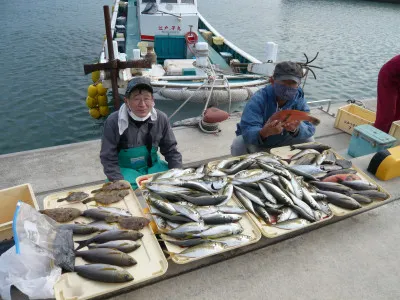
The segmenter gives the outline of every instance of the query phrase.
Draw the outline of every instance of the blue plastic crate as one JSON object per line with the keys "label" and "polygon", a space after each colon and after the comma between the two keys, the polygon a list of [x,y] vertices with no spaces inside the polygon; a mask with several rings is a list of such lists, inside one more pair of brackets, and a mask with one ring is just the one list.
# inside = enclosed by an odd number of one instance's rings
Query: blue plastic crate
{"label": "blue plastic crate", "polygon": [[395,144],[396,140],[395,138],[391,136],[369,124],[361,125],[355,127],[351,138],[348,150],[348,154],[353,157],[357,157],[366,155],[390,148]]}

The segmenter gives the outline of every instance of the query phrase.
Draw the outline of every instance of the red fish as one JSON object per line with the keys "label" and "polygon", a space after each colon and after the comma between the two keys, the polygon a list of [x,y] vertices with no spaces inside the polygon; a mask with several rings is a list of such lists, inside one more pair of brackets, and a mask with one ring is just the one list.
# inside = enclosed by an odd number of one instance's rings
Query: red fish
{"label": "red fish", "polygon": [[283,123],[294,121],[307,121],[313,124],[314,125],[318,125],[320,124],[320,120],[312,116],[308,113],[303,111],[295,110],[284,110],[277,112],[271,116],[269,120],[273,121],[277,120],[282,122]]}
{"label": "red fish", "polygon": [[326,182],[332,182],[339,183],[343,181],[349,181],[360,180],[362,179],[358,176],[354,174],[339,174],[337,175],[333,175],[326,178],[321,181]]}

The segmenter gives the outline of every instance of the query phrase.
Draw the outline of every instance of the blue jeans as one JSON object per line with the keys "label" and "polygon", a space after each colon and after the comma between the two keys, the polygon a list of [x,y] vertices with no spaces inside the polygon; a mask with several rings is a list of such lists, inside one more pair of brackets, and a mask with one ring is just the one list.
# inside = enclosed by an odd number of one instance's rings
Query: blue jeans
{"label": "blue jeans", "polygon": [[[245,144],[243,137],[240,135],[234,139],[232,144],[231,147],[231,155],[233,156],[237,156],[264,151],[266,151],[270,149],[262,146],[249,144]],[[274,146],[273,148],[298,144],[310,142],[314,142],[315,141],[313,137],[311,137],[306,139],[302,139],[288,135],[285,140],[284,140],[280,143],[279,144]]]}

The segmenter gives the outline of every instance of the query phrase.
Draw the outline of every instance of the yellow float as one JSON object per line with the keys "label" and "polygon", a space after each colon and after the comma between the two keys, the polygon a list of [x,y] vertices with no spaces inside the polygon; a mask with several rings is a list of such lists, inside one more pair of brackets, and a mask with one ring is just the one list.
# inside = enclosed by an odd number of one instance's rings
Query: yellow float
{"label": "yellow float", "polygon": [[107,91],[107,88],[104,88],[102,84],[103,83],[99,83],[95,86],[97,87],[97,91],[98,95],[105,95]]}
{"label": "yellow float", "polygon": [[99,111],[101,116],[105,117],[109,115],[109,107],[107,106],[99,106]]}
{"label": "yellow float", "polygon": [[92,108],[89,110],[89,114],[94,118],[97,119],[101,117],[101,116],[100,112],[98,108]]}
{"label": "yellow float", "polygon": [[97,96],[98,92],[98,90],[96,86],[92,84],[93,85],[89,85],[87,93],[88,91],[88,94],[87,95],[93,98],[95,98]]}
{"label": "yellow float", "polygon": [[106,95],[99,95],[98,98],[98,105],[101,106],[107,106],[108,100]]}

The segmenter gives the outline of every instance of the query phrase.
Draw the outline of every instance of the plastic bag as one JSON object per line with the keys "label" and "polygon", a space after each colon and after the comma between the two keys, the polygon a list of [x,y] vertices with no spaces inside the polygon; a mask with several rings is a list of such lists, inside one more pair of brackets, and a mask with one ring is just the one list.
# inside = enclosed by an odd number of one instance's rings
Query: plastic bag
{"label": "plastic bag", "polygon": [[72,271],[74,267],[75,256],[73,248],[72,231],[68,230],[59,230],[56,222],[50,218],[37,212],[34,208],[22,202],[18,202],[13,221],[13,234],[16,245],[0,256],[0,294],[3,299],[11,299],[10,292],[10,286],[14,285],[22,292],[32,299],[54,298],[53,286],[61,275],[61,268]]}

